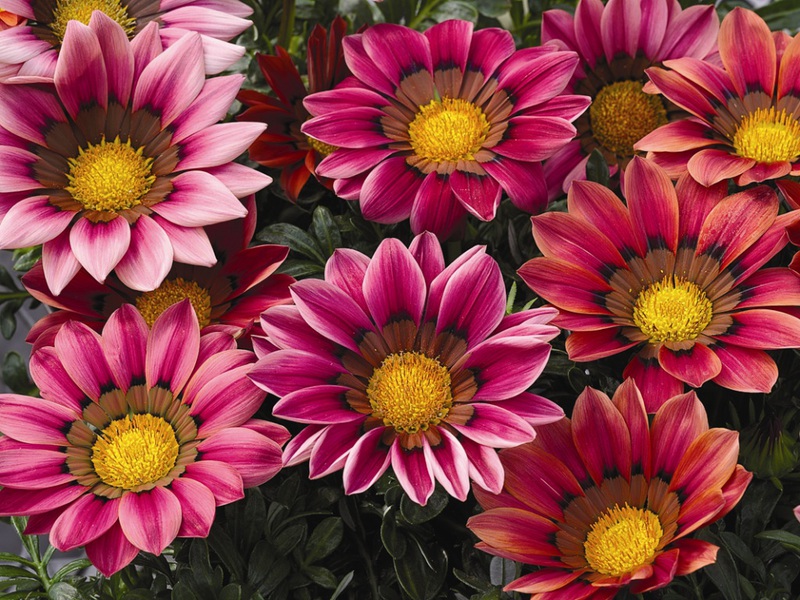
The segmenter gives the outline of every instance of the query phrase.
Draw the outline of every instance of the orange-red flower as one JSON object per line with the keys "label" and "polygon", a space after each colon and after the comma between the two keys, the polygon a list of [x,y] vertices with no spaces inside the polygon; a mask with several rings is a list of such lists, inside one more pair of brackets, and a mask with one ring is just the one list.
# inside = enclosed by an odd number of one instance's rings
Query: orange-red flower
{"label": "orange-red flower", "polygon": [[538,436],[534,442],[500,452],[506,475],[503,491],[496,496],[475,487],[473,491],[486,512],[470,518],[468,525],[482,540],[476,547],[498,556],[541,567],[509,584],[505,589],[531,594],[531,600],[597,600],[613,598],[624,586],[638,594],[666,586],[676,575],[684,575],[715,562],[718,547],[687,535],[724,516],[738,503],[753,475],[737,463],[739,445],[737,432],[718,428],[709,429],[705,410],[693,391],[666,401],[649,424],[641,393],[630,378],[619,387],[611,400],[603,393],[588,387],[579,397],[571,418],[537,428]]}

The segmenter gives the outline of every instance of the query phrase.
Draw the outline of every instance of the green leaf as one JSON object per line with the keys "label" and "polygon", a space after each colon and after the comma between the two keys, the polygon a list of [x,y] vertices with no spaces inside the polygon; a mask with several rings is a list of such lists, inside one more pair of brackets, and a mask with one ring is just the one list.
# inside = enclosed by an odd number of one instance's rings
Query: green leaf
{"label": "green leaf", "polygon": [[610,178],[608,165],[602,153],[596,148],[595,148],[589,157],[586,167],[586,177],[588,181],[597,182],[604,186],[608,187]]}
{"label": "green leaf", "polygon": [[15,291],[19,290],[19,289],[10,273],[9,273],[5,267],[0,266],[0,286],[10,291]]}
{"label": "green leaf", "polygon": [[771,30],[788,29],[795,32],[800,26],[800,0],[778,0],[755,10],[766,22]]}
{"label": "green leaf", "polygon": [[330,517],[325,519],[314,528],[305,546],[305,551],[303,559],[304,564],[310,565],[328,556],[335,551],[341,542],[343,537],[343,526],[342,519],[338,517]]}
{"label": "green leaf", "polygon": [[87,559],[77,559],[68,563],[59,569],[55,574],[52,579],[53,582],[58,582],[71,573],[91,567],[92,563]]}
{"label": "green leaf", "polygon": [[228,532],[216,526],[211,529],[208,539],[209,545],[235,579],[240,581],[244,579],[245,566],[245,562]]}
{"label": "green leaf", "polygon": [[240,585],[236,584],[229,584],[223,588],[218,597],[218,600],[243,600],[242,595],[242,590]]}
{"label": "green leaf", "polygon": [[19,591],[18,592],[14,592],[0,596],[0,600],[33,600],[37,598],[48,598],[47,594],[43,592]]}
{"label": "green leaf", "polygon": [[34,573],[26,569],[10,565],[0,565],[0,578],[13,577],[30,578],[38,581],[38,576]]}
{"label": "green leaf", "polygon": [[153,600],[153,592],[149,590],[139,589],[127,591],[122,597],[121,600]]}
{"label": "green leaf", "polygon": [[782,494],[781,490],[777,489],[773,484],[767,481],[753,481],[748,487],[739,505],[737,519],[737,531],[742,539],[746,544],[751,544],[752,540],[756,533],[763,531],[771,517],[775,507]]}
{"label": "green leaf", "polygon": [[12,338],[16,330],[17,325],[16,320],[16,312],[20,306],[19,302],[13,301],[8,301],[0,305],[0,333],[4,338],[8,340]]}
{"label": "green leaf", "polygon": [[314,583],[323,588],[334,590],[337,586],[337,580],[334,574],[328,569],[318,566],[310,566],[303,569],[303,573],[309,577]]}
{"label": "green leaf", "polygon": [[743,600],[739,583],[739,574],[730,552],[723,545],[718,552],[716,563],[705,567],[704,571],[720,591],[726,600]]}
{"label": "green leaf", "polygon": [[442,547],[430,548],[425,552],[416,544],[410,544],[408,550],[401,559],[395,559],[394,564],[396,574],[401,587],[412,600],[432,600],[436,598],[443,585],[448,571],[447,566],[448,561],[446,552]]}
{"label": "green leaf", "polygon": [[720,537],[731,552],[744,563],[755,571],[763,582],[766,576],[766,572],[764,564],[762,560],[754,555],[749,546],[740,538],[733,533],[726,531],[720,533]]}
{"label": "green leaf", "polygon": [[354,571],[350,571],[345,575],[339,583],[332,595],[330,600],[337,600],[337,599],[347,587],[351,582],[354,576]]}
{"label": "green leaf", "polygon": [[324,267],[317,262],[306,260],[290,259],[283,262],[279,270],[279,272],[293,277],[297,279],[301,279],[321,275],[324,271]]}
{"label": "green leaf", "polygon": [[473,3],[462,0],[447,0],[430,13],[430,17],[437,22],[441,22],[452,19],[456,19],[465,20],[477,24],[479,16],[478,10]]}
{"label": "green leaf", "polygon": [[175,585],[172,592],[172,600],[199,600],[191,590],[188,585],[185,581],[178,581]]}
{"label": "green leaf", "polygon": [[342,240],[340,232],[331,212],[328,208],[320,205],[315,208],[312,219],[311,228],[311,232],[317,239],[327,256],[331,256],[336,249],[342,246]]}
{"label": "green leaf", "polygon": [[476,5],[478,12],[482,15],[491,18],[496,18],[510,11],[511,5],[511,0],[477,0]]}
{"label": "green leaf", "polygon": [[316,241],[304,231],[297,226],[286,223],[277,223],[267,227],[255,235],[256,239],[262,242],[275,244],[279,244],[287,246],[292,250],[305,256],[317,262],[323,266],[326,262],[326,257]]}
{"label": "green leaf", "polygon": [[276,535],[274,540],[275,548],[280,554],[284,556],[289,554],[300,542],[306,534],[307,528],[306,523],[304,522],[289,526],[285,529]]}
{"label": "green leaf", "polygon": [[51,600],[82,600],[85,598],[76,587],[64,582],[59,582],[51,587],[48,592],[48,598]]}
{"label": "green leaf", "polygon": [[450,497],[445,493],[437,489],[431,496],[425,506],[421,506],[416,503],[406,494],[403,495],[400,505],[400,510],[403,517],[411,524],[420,524],[431,520],[441,513],[447,505]]}
{"label": "green leaf", "polygon": [[790,551],[800,554],[800,536],[791,533],[787,531],[779,530],[768,530],[760,533],[756,534],[756,538],[771,540],[779,543]]}
{"label": "green leaf", "polygon": [[13,267],[17,272],[26,272],[30,270],[42,255],[42,246],[36,246],[34,247],[18,249],[13,252],[13,260],[15,261]]}
{"label": "green leaf", "polygon": [[402,557],[406,550],[406,538],[400,531],[397,525],[396,516],[396,507],[392,507],[384,513],[382,521],[380,535],[384,547],[393,558],[398,559]]}

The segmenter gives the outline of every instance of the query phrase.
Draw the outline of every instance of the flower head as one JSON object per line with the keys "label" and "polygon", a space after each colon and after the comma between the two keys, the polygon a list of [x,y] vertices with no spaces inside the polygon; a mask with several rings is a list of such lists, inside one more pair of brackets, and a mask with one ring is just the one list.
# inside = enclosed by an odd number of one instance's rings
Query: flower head
{"label": "flower head", "polygon": [[0,394],[0,515],[30,515],[27,533],[50,533],[51,543],[62,551],[84,545],[89,558],[102,573],[108,576],[127,565],[140,550],[158,554],[177,537],[207,537],[215,515],[215,507],[243,498],[243,488],[261,485],[281,469],[281,448],[290,435],[282,426],[252,418],[265,396],[245,375],[256,358],[251,352],[237,349],[231,336],[200,336],[197,319],[187,300],[167,310],[149,330],[142,316],[128,304],[111,315],[100,336],[82,323],[68,322],[56,336],[54,346],[40,349],[31,358],[31,372],[42,398]]}
{"label": "flower head", "polygon": [[246,3],[237,0],[226,0],[222,2],[203,2],[192,0],[157,0],[150,2],[138,2],[131,0],[3,0],[4,7],[14,12],[27,22],[6,31],[2,24],[4,11],[0,10],[0,82],[22,82],[52,80],[58,56],[65,40],[68,23],[73,20],[89,25],[93,11],[100,11],[122,27],[126,36],[132,38],[153,21],[159,26],[158,34],[164,46],[171,46],[187,32],[199,32],[203,44],[205,72],[209,74],[216,74],[228,68],[244,54],[244,47],[227,42],[253,25],[247,18],[253,11]]}
{"label": "flower head", "polygon": [[646,94],[642,89],[646,82],[645,69],[671,59],[686,57],[704,59],[715,47],[719,21],[713,6],[693,6],[683,10],[675,0],[611,0],[604,6],[601,0],[579,0],[574,16],[561,9],[545,11],[542,21],[542,41],[557,44],[578,52],[582,59],[568,89],[592,97],[590,109],[574,122],[578,131],[576,139],[557,152],[544,166],[550,196],[555,197],[567,192],[572,181],[585,179],[585,170],[589,155],[597,148],[608,162],[612,175],[624,169],[634,155],[634,144],[645,135],[675,117],[676,107],[663,101],[660,96]]}
{"label": "flower head", "polygon": [[[262,165],[281,169],[280,184],[287,196],[293,201],[297,201],[299,194],[311,175],[315,175],[316,165],[334,149],[302,133],[300,129],[303,123],[311,117],[303,104],[303,100],[308,94],[332,89],[349,74],[342,51],[342,41],[347,29],[347,23],[338,15],[333,21],[328,32],[317,23],[309,35],[307,53],[308,91],[288,53],[281,46],[276,46],[276,55],[255,55],[261,72],[277,97],[270,96],[251,90],[242,90],[237,97],[248,108],[236,119],[267,123],[267,130],[256,139],[249,149],[249,155],[252,160]],[[317,178],[328,187],[332,187],[332,181],[326,178]]]}
{"label": "flower head", "polygon": [[224,332],[247,341],[252,333],[261,334],[259,319],[261,313],[271,306],[291,302],[288,287],[295,279],[275,272],[288,254],[288,247],[276,245],[249,246],[256,224],[255,198],[251,195],[247,199],[248,217],[207,227],[217,260],[213,267],[174,264],[160,286],[153,291],[143,292],[129,289],[111,274],[104,284],[97,282],[82,268],[58,296],[54,295],[47,284],[40,261],[21,279],[27,290],[38,300],[59,310],[40,319],[30,330],[26,340],[37,345],[52,345],[52,339],[65,321],[78,320],[99,331],[113,311],[125,303],[134,304],[144,317],[149,326],[172,304],[188,298],[196,312],[202,333]]}
{"label": "flower head", "polygon": [[417,233],[427,230],[446,238],[468,213],[484,221],[492,220],[504,190],[515,205],[528,212],[539,213],[548,202],[541,163],[570,140],[576,132],[571,123],[587,106],[588,98],[561,94],[577,64],[577,55],[550,47],[530,48],[516,52],[511,34],[498,28],[474,31],[470,22],[454,20],[434,25],[423,34],[399,25],[380,24],[344,39],[345,60],[354,76],[333,89],[306,97],[305,106],[314,117],[302,126],[302,133],[337,148],[318,165],[317,174],[336,179],[334,188],[338,196],[359,201],[364,218],[381,223],[396,223],[410,217],[412,230]]}
{"label": "flower head", "polygon": [[655,87],[667,98],[690,113],[691,117],[662,126],[637,143],[636,148],[648,152],[648,157],[662,166],[675,178],[687,170],[694,179],[706,186],[732,178],[741,186],[800,173],[800,81],[797,74],[800,67],[800,36],[791,37],[781,32],[772,34],[760,15],[742,8],[736,8],[724,18],[719,34],[719,53],[723,67],[690,58],[666,61],[663,65],[670,69],[650,68],[647,72]]}
{"label": "flower head", "polygon": [[777,365],[765,350],[800,347],[800,319],[774,308],[800,303],[800,276],[785,267],[761,268],[788,243],[785,226],[797,219],[791,214],[778,216],[778,198],[765,185],[726,197],[726,184],[705,188],[686,176],[674,187],[663,169],[638,157],[631,162],[625,180],[627,207],[608,189],[590,182],[574,182],[568,197],[569,214],[551,213],[533,218],[533,235],[544,257],[531,259],[518,272],[532,289],[561,310],[555,322],[571,332],[566,345],[571,359],[579,361],[597,360],[635,347],[639,349],[624,374],[635,378],[653,412],[666,399],[683,391],[683,383],[697,388],[710,379],[726,388],[744,392],[769,392],[778,377]]}
{"label": "flower head", "polygon": [[243,79],[240,75],[204,79],[202,42],[198,34],[190,32],[164,51],[156,23],[151,23],[130,42],[121,26],[97,10],[88,25],[69,21],[55,74],[55,86],[0,85],[0,155],[5,166],[0,177],[0,248],[17,248],[43,244],[43,271],[50,290],[57,296],[82,265],[94,279],[102,283],[112,270],[127,287],[145,292],[160,286],[174,261],[211,267],[217,259],[203,227],[245,216],[247,211],[238,198],[262,189],[271,180],[257,171],[232,162],[265,127],[255,123],[217,123],[226,113]]}
{"label": "flower head", "polygon": [[296,305],[271,308],[263,314],[262,326],[267,335],[262,355],[250,375],[257,384],[281,398],[272,412],[279,417],[309,425],[288,444],[284,456],[287,466],[309,459],[310,477],[317,478],[343,468],[345,493],[359,493],[370,487],[390,466],[412,500],[425,505],[437,480],[450,495],[465,500],[470,478],[495,493],[502,487],[503,473],[494,448],[518,445],[534,438],[533,426],[558,419],[564,411],[546,399],[526,391],[545,367],[557,328],[547,324],[554,315],[553,309],[537,309],[504,316],[505,296],[499,267],[483,248],[475,247],[446,268],[438,242],[430,232],[418,236],[408,249],[396,239],[384,239],[371,260],[355,250],[337,250],[326,266],[325,281],[304,280],[290,287]]}
{"label": "flower head", "polygon": [[633,380],[627,380],[617,389],[612,401],[603,393],[588,387],[578,398],[572,418],[539,428],[536,441],[499,453],[507,475],[502,493],[494,496],[476,488],[476,497],[487,511],[471,518],[467,525],[482,541],[476,546],[492,554],[542,568],[511,582],[505,589],[531,594],[531,600],[559,597],[574,600],[612,599],[625,586],[636,594],[662,588],[677,575],[686,575],[715,562],[718,548],[710,543],[686,536],[726,515],[739,501],[753,475],[738,464],[738,433],[724,429],[709,429],[706,412],[694,392],[673,397],[659,409],[650,425],[641,395]]}

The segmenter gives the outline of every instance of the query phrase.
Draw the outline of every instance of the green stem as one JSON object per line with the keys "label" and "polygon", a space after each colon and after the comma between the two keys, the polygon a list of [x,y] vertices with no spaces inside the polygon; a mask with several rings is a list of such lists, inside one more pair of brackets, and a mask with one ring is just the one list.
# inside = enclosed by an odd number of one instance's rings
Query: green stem
{"label": "green stem", "polygon": [[429,15],[431,11],[439,5],[443,0],[430,0],[429,2],[425,3],[415,17],[411,19],[409,23],[409,27],[413,29],[419,26],[425,18]]}
{"label": "green stem", "polygon": [[289,49],[292,36],[294,30],[295,18],[295,0],[283,0],[283,7],[278,39],[278,44],[285,49]]}
{"label": "green stem", "polygon": [[18,291],[16,292],[12,292],[0,293],[0,302],[16,299],[26,299],[32,296],[26,291]]}

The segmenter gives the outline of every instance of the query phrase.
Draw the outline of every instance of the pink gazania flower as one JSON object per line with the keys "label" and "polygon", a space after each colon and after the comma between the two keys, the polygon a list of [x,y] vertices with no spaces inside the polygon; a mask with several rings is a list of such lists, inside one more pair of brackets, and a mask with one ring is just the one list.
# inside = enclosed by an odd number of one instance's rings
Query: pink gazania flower
{"label": "pink gazania flower", "polygon": [[788,243],[785,227],[800,216],[790,213],[778,216],[778,196],[764,185],[728,197],[725,183],[707,189],[685,175],[674,188],[667,174],[658,166],[637,156],[629,165],[625,178],[626,207],[609,189],[590,182],[574,182],[568,197],[569,214],[552,212],[533,219],[533,236],[544,257],[534,258],[521,267],[518,274],[540,296],[561,310],[554,322],[571,332],[565,345],[572,361],[595,361],[635,347],[637,351],[623,374],[634,378],[646,399],[649,413],[655,411],[664,400],[683,391],[685,383],[695,388],[710,380],[723,387],[742,392],[768,393],[778,377],[777,365],[765,350],[800,347],[800,320],[776,308],[800,305],[800,278],[787,267],[761,268]]}
{"label": "pink gazania flower", "polygon": [[572,180],[585,180],[588,156],[597,148],[603,155],[613,176],[624,169],[634,155],[634,143],[647,134],[676,117],[677,107],[664,102],[661,97],[642,92],[646,80],[645,69],[669,59],[685,57],[704,59],[715,49],[720,19],[711,5],[693,6],[683,10],[677,0],[611,0],[604,6],[601,0],[579,0],[574,16],[563,10],[548,10],[542,16],[542,43],[553,43],[578,52],[582,60],[567,89],[574,93],[589,95],[593,101],[590,107],[575,123],[578,132],[576,138],[556,153],[544,166],[550,197],[554,198],[568,191]]}
{"label": "pink gazania flower", "polygon": [[663,167],[675,178],[687,170],[694,179],[706,186],[733,178],[738,186],[800,174],[800,36],[791,37],[782,32],[771,33],[766,23],[754,12],[736,7],[724,18],[719,35],[719,53],[723,67],[688,58],[664,62],[669,69],[653,68],[646,71],[658,91],[691,114],[688,118],[661,127],[638,142],[637,150],[648,151],[648,157]]}
{"label": "pink gazania flower", "polygon": [[253,352],[235,349],[235,340],[229,336],[201,336],[197,320],[188,300],[168,309],[149,330],[142,316],[130,305],[123,306],[110,317],[100,336],[80,322],[66,323],[56,337],[54,347],[42,348],[31,357],[30,369],[42,398],[5,394],[0,400],[0,516],[31,515],[25,532],[35,534],[49,533],[52,545],[63,551],[85,545],[87,556],[106,577],[128,565],[140,550],[159,555],[176,537],[207,537],[218,506],[243,498],[243,489],[263,484],[281,469],[281,446],[290,436],[283,426],[252,418],[266,395],[245,376],[255,359]]}
{"label": "pink gazania flower", "polygon": [[531,600],[604,600],[613,598],[625,587],[636,595],[666,586],[674,577],[689,574],[716,561],[718,546],[686,536],[724,516],[739,502],[753,476],[738,463],[738,432],[709,427],[704,407],[693,392],[673,397],[660,408],[649,424],[642,395],[632,380],[626,380],[616,391],[612,401],[603,393],[588,387],[578,398],[572,418],[539,428],[536,441],[499,453],[506,472],[506,482],[499,496],[475,489],[476,497],[486,511],[470,518],[467,525],[482,541],[475,546],[494,555],[541,567],[509,583],[504,590],[531,594]]}
{"label": "pink gazania flower", "polygon": [[24,82],[53,79],[58,55],[63,45],[69,21],[75,20],[88,25],[93,11],[99,10],[122,27],[126,36],[132,38],[153,21],[159,26],[158,34],[164,46],[170,46],[188,32],[198,32],[201,36],[206,74],[217,74],[226,69],[243,56],[245,48],[228,42],[253,25],[246,17],[254,12],[248,5],[238,0],[157,0],[150,2],[139,2],[128,0],[3,0],[3,7],[27,20],[23,25],[4,31],[0,24],[0,82]]}
{"label": "pink gazania flower", "polygon": [[337,148],[318,165],[316,174],[336,179],[333,190],[344,199],[359,200],[364,218],[381,223],[396,223],[409,218],[414,234],[427,230],[442,238],[448,237],[468,213],[486,222],[493,218],[504,190],[516,207],[538,214],[548,203],[541,163],[574,137],[575,129],[570,123],[588,106],[588,98],[561,94],[577,64],[577,55],[548,46],[516,51],[510,32],[494,28],[474,32],[472,23],[452,19],[432,27],[423,34],[399,25],[380,24],[344,39],[345,60],[354,77],[343,81],[336,89],[307,96],[305,106],[314,117],[301,127],[303,133]]}
{"label": "pink gazania flower", "polygon": [[[248,108],[237,116],[237,120],[267,123],[267,130],[258,137],[249,148],[249,158],[262,165],[281,170],[280,185],[290,200],[296,202],[302,189],[316,170],[316,165],[335,149],[302,133],[300,127],[310,116],[302,101],[308,94],[332,89],[349,74],[342,50],[342,40],[347,30],[347,22],[338,15],[333,21],[328,32],[318,24],[312,30],[308,38],[307,57],[308,90],[289,55],[281,46],[276,46],[276,56],[256,54],[258,65],[266,81],[277,97],[271,96],[252,90],[241,90],[236,98]],[[330,189],[334,183],[326,178],[317,178],[324,185]]]}
{"label": "pink gazania flower", "polygon": [[277,245],[260,245],[249,247],[256,225],[255,199],[252,195],[247,198],[248,214],[246,218],[210,226],[208,231],[218,262],[212,267],[175,264],[159,287],[149,293],[128,289],[112,275],[101,285],[84,270],[80,271],[57,297],[48,287],[40,261],[22,277],[22,282],[34,298],[58,310],[40,319],[28,332],[27,342],[50,346],[56,334],[65,321],[78,320],[99,331],[112,313],[124,303],[134,304],[149,326],[171,305],[183,299],[189,299],[197,315],[202,334],[224,332],[248,343],[251,333],[263,335],[259,323],[260,314],[272,306],[291,302],[288,286],[295,281],[293,277],[275,273],[288,254],[288,247]]}
{"label": "pink gazania flower", "polygon": [[0,177],[0,248],[9,249],[44,244],[42,265],[49,289],[57,296],[82,267],[100,283],[112,272],[130,289],[151,291],[161,284],[174,262],[211,267],[217,259],[203,227],[246,216],[246,207],[237,199],[261,189],[271,181],[266,175],[233,162],[264,129],[263,123],[216,123],[224,117],[244,78],[236,75],[205,80],[200,35],[191,32],[164,51],[154,22],[129,42],[122,27],[96,10],[88,27],[74,20],[68,24],[55,75],[55,87],[0,84],[0,159],[4,165]]}
{"label": "pink gazania flower", "polygon": [[474,247],[445,269],[442,251],[434,235],[427,232],[415,238],[409,249],[394,238],[382,241],[372,260],[352,249],[338,249],[326,265],[325,280],[304,280],[290,287],[296,305],[271,308],[261,318],[268,339],[255,347],[263,354],[249,375],[259,386],[280,397],[272,413],[284,419],[309,424],[287,446],[283,458],[287,466],[308,460],[312,479],[343,469],[344,491],[350,495],[368,489],[390,467],[412,501],[425,505],[437,480],[449,494],[463,501],[469,492],[469,478],[484,488],[497,493],[503,484],[503,471],[494,448],[514,446],[534,439],[534,426],[561,418],[563,411],[549,400],[526,391],[542,372],[550,352],[549,342],[559,331],[548,323],[556,313],[551,309],[529,310],[506,316],[504,287],[499,267],[482,247]]}

